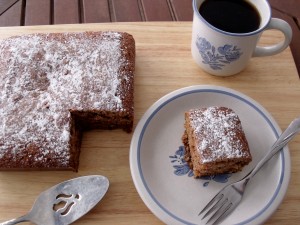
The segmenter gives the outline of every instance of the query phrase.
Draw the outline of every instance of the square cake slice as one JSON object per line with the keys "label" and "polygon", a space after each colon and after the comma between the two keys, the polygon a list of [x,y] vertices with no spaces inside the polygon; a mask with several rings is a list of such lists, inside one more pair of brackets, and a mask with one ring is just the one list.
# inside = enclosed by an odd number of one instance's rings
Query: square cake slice
{"label": "square cake slice", "polygon": [[55,33],[22,35],[9,38],[0,42],[0,170],[78,170],[81,136],[83,130],[92,128],[109,129],[121,128],[127,132],[132,130],[134,113],[133,102],[135,57],[135,41],[130,34],[122,32],[107,31],[99,32]]}
{"label": "square cake slice", "polygon": [[226,173],[232,173],[241,171],[243,167],[249,163],[252,159],[247,140],[240,120],[237,114],[232,109],[225,107],[207,107],[209,108],[192,109],[185,113],[185,131],[182,138],[185,148],[185,159],[189,164],[193,171],[195,177],[207,176]]}

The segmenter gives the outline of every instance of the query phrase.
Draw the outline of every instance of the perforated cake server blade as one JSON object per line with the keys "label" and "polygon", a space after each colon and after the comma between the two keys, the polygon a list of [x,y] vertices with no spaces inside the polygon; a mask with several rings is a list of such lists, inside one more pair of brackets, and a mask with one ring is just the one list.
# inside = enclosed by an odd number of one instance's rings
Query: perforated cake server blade
{"label": "perforated cake server blade", "polygon": [[39,225],[66,225],[71,223],[83,216],[95,206],[103,197],[107,191],[110,183],[106,177],[98,175],[92,175],[90,176],[83,176],[60,183],[41,193],[36,200],[32,208],[28,214],[6,222],[0,223],[2,225],[10,225],[22,222],[29,221]]}

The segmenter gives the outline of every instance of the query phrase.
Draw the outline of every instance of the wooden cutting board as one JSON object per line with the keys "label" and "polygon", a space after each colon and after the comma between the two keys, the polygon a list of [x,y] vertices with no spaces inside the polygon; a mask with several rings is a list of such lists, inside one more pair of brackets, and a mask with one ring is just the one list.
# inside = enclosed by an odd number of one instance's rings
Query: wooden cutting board
{"label": "wooden cutting board", "polygon": [[[43,26],[0,28],[0,39],[16,35],[45,32],[67,32],[112,30],[128,32],[134,36],[136,43],[135,109],[135,127],[143,114],[154,102],[167,93],[186,86],[203,84],[225,86],[241,92],[251,97],[265,107],[272,115],[282,129],[286,128],[290,121],[300,115],[300,82],[291,53],[289,48],[277,56],[252,59],[246,69],[238,75],[227,77],[215,77],[204,72],[194,63],[190,52],[191,30],[191,22],[143,22],[139,23],[121,23]],[[141,200],[135,188],[131,178],[129,164],[129,151],[132,135],[118,130],[111,131],[95,130],[84,133],[78,173],[66,171],[28,172],[0,172],[0,221],[2,221],[23,215],[29,210],[38,194],[48,188],[62,181],[83,175],[96,174],[102,174],[109,178],[111,186],[106,196],[91,212],[75,223],[78,224],[163,224],[148,209]],[[287,194],[282,203],[266,224],[295,224],[300,221],[300,208],[299,204],[300,194],[300,139],[298,135],[289,146],[291,155],[292,171],[290,184]],[[266,31],[260,43],[264,45],[276,43],[282,39],[280,32]]]}

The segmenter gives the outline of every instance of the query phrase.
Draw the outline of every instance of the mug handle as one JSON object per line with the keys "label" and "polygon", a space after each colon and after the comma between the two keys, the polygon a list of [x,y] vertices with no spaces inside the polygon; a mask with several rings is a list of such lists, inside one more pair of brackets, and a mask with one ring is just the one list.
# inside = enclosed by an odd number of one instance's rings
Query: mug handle
{"label": "mug handle", "polygon": [[275,18],[271,18],[270,22],[269,23],[266,28],[266,30],[272,29],[276,29],[281,31],[284,35],[284,40],[281,42],[277,44],[265,47],[261,47],[257,46],[256,47],[253,54],[253,57],[268,56],[274,55],[279,53],[286,49],[290,43],[292,38],[292,30],[290,26],[286,21],[279,19]]}

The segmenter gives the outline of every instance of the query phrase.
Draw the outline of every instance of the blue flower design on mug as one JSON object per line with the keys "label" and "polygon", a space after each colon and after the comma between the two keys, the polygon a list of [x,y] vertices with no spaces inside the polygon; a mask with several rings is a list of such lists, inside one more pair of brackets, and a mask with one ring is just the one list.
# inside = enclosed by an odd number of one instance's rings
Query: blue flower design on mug
{"label": "blue flower design on mug", "polygon": [[217,47],[217,48],[204,38],[202,37],[198,37],[196,43],[196,45],[202,58],[204,64],[208,64],[213,70],[220,70],[227,64],[229,64],[234,61],[238,60],[243,53],[241,51],[237,46],[226,44],[223,46]]}
{"label": "blue flower design on mug", "polygon": [[[178,176],[182,176],[186,175],[189,177],[193,177],[193,172],[190,168],[187,162],[184,160],[185,150],[184,146],[178,146],[180,147],[176,150],[174,155],[169,156],[170,159],[174,169],[174,174]],[[231,175],[232,174],[217,174],[219,175],[209,176],[205,176],[198,179],[205,180],[205,181],[203,184],[204,187],[208,186],[209,182],[212,181],[218,182],[221,183],[226,183]]]}

